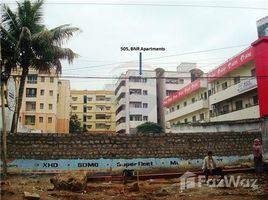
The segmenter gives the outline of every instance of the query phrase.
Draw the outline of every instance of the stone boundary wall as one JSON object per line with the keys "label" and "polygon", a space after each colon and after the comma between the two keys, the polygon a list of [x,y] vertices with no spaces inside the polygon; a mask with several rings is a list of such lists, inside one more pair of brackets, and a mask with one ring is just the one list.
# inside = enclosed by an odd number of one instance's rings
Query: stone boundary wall
{"label": "stone boundary wall", "polygon": [[252,143],[255,138],[261,138],[261,132],[217,132],[215,133],[191,133],[169,134],[157,134],[135,135],[108,135],[66,134],[10,134],[7,139],[8,159],[33,159],[37,160],[60,159],[98,159],[102,158],[111,159],[162,158],[178,157],[182,159],[199,159],[204,157],[208,150],[212,150],[216,156],[244,156],[252,154]]}

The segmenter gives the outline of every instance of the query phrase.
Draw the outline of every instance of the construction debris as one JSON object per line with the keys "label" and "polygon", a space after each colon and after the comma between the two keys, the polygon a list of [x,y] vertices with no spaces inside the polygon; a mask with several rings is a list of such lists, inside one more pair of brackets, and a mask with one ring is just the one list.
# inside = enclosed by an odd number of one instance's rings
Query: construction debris
{"label": "construction debris", "polygon": [[87,176],[84,174],[65,174],[61,175],[58,175],[50,179],[50,181],[54,186],[54,190],[66,190],[75,192],[76,191],[82,191],[86,188],[87,184]]}

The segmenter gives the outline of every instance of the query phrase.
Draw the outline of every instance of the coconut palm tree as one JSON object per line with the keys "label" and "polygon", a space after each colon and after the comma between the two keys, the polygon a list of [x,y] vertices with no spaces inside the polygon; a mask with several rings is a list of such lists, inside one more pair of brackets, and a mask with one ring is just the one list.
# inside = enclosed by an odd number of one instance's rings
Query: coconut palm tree
{"label": "coconut palm tree", "polygon": [[42,22],[43,18],[42,7],[45,1],[41,0],[37,0],[36,2],[32,2],[29,0],[25,0],[21,3],[17,3],[17,7],[15,11],[12,11],[8,6],[4,5],[2,8],[2,18],[1,31],[2,43],[5,47],[2,50],[3,57],[2,59],[7,73],[10,73],[11,69],[19,67],[21,71],[19,83],[19,87],[17,107],[17,114],[13,119],[11,131],[14,132],[16,127],[21,107],[25,84],[26,78],[29,72],[29,69],[32,68],[40,72],[44,72],[48,73],[55,69],[57,74],[60,74],[62,70],[61,60],[66,59],[70,64],[78,55],[68,48],[64,48],[63,46],[74,34],[74,33],[79,31],[80,28],[72,27],[68,24],[57,27],[49,30]]}

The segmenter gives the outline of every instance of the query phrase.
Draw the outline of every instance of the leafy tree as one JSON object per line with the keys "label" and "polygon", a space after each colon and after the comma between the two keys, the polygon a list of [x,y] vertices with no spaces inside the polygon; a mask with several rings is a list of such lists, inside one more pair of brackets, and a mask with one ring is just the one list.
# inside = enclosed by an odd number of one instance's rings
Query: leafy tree
{"label": "leafy tree", "polygon": [[162,133],[163,131],[163,129],[159,124],[151,122],[146,122],[138,126],[137,127],[137,133]]}
{"label": "leafy tree", "polygon": [[72,37],[75,32],[79,31],[79,28],[73,27],[67,24],[49,30],[42,22],[43,18],[42,8],[44,3],[44,0],[37,0],[36,2],[32,2],[29,0],[25,0],[21,3],[17,3],[16,11],[12,11],[8,6],[4,5],[1,12],[2,24],[0,25],[2,42],[3,47],[2,50],[3,63],[5,67],[5,71],[7,74],[18,67],[21,69],[19,88],[17,107],[17,115],[14,115],[11,132],[14,132],[18,119],[21,107],[25,84],[26,78],[29,72],[29,69],[32,68],[40,72],[49,73],[54,69],[58,75],[62,70],[61,60],[66,58],[70,64],[78,55],[68,48],[64,48],[63,45]]}
{"label": "leafy tree", "polygon": [[81,128],[81,124],[78,119],[78,117],[75,113],[75,115],[72,115],[69,122],[69,132],[72,133],[82,133],[84,131],[82,127]]}

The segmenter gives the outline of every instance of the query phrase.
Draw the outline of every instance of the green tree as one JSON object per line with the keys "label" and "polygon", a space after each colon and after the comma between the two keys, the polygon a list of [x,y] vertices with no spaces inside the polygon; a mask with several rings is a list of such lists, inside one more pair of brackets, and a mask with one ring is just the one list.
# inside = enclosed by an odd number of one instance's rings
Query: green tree
{"label": "green tree", "polygon": [[75,115],[72,115],[69,122],[69,132],[72,133],[80,133],[84,132],[83,127],[82,129],[81,124],[78,119],[78,117],[75,113]]}
{"label": "green tree", "polygon": [[49,30],[42,22],[43,18],[42,8],[44,3],[44,0],[37,0],[36,2],[32,2],[29,0],[25,0],[21,3],[17,3],[16,11],[12,11],[8,6],[3,5],[1,15],[2,19],[1,30],[1,35],[3,47],[2,49],[3,61],[6,73],[10,73],[11,69],[19,67],[21,71],[19,83],[19,89],[17,107],[17,115],[13,119],[11,132],[14,132],[16,127],[21,107],[25,84],[26,79],[30,68],[35,69],[40,72],[50,73],[54,69],[58,75],[62,70],[61,60],[66,58],[70,64],[78,55],[68,48],[64,48],[63,45],[72,37],[75,32],[79,31],[79,28],[73,27],[67,24]]}
{"label": "green tree", "polygon": [[159,124],[151,122],[146,122],[138,126],[137,127],[137,133],[162,133],[163,131],[163,129]]}

